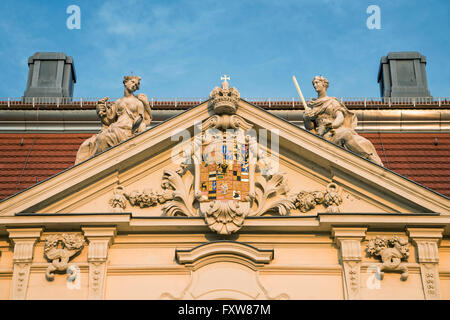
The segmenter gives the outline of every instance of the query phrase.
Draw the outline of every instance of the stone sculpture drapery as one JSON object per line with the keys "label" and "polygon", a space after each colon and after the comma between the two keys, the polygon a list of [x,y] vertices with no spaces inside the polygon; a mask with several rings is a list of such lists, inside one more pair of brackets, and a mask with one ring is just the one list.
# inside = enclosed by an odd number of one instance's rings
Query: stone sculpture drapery
{"label": "stone sculpture drapery", "polygon": [[365,138],[357,134],[355,130],[357,123],[357,119],[356,115],[349,111],[344,104],[334,97],[327,96],[327,89],[329,85],[329,81],[325,78],[321,76],[316,76],[313,80],[313,85],[318,95],[318,99],[313,99],[308,103],[308,107],[305,111],[304,116],[304,123],[306,129],[316,134],[365,158],[382,166],[383,164],[377,153],[375,148],[371,142]]}
{"label": "stone sculpture drapery", "polygon": [[124,96],[113,103],[108,102],[108,97],[99,100],[96,107],[97,113],[101,120],[103,127],[101,131],[82,143],[77,153],[75,164],[79,163],[124,141],[134,135],[145,131],[147,126],[151,123],[151,109],[146,95],[142,94],[134,95],[134,92],[140,88],[140,77],[131,75],[124,77],[123,81],[124,87]]}

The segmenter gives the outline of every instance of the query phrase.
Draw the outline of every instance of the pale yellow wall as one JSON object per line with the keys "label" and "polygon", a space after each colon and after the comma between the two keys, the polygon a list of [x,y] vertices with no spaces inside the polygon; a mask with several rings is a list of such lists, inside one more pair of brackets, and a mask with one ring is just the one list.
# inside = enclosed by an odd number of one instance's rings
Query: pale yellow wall
{"label": "pale yellow wall", "polygon": [[75,300],[88,298],[88,268],[86,267],[81,268],[80,289],[74,288],[70,290],[71,286],[67,284],[67,274],[56,274],[54,281],[48,281],[45,276],[45,268],[32,268],[30,275],[29,285],[27,293],[27,299],[40,300],[55,300],[66,299]]}
{"label": "pale yellow wall", "polygon": [[[226,261],[218,261],[194,269],[178,264],[175,260],[175,249],[189,249],[206,242],[215,235],[193,234],[135,234],[131,235],[119,234],[109,250],[107,265],[107,278],[105,282],[105,299],[158,299],[181,298],[186,299],[198,296],[202,298],[228,298],[250,296],[259,298],[318,299],[344,299],[344,287],[338,249],[328,234],[242,234],[237,237],[238,241],[247,243],[259,249],[274,249],[274,258],[270,264],[255,268],[245,263]],[[368,232],[366,239],[362,242],[361,251],[363,257],[361,271],[361,299],[424,299],[419,265],[415,259],[415,250],[412,245],[408,262],[409,276],[406,281],[401,281],[399,273],[385,273],[384,279],[379,282],[379,288],[373,286],[373,270],[371,266],[378,265],[380,260],[365,255],[365,246],[370,238],[380,234],[389,237],[393,235],[406,237],[405,233],[377,232]],[[66,280],[67,274],[56,274],[54,281],[47,281],[45,274],[48,263],[43,255],[44,241],[40,240],[35,246],[33,263],[31,269],[26,299],[88,299],[88,278],[87,247],[69,263],[79,266],[81,270],[80,289],[70,289]],[[9,299],[12,274],[12,250],[3,245],[0,260],[0,299]],[[440,286],[443,299],[450,299],[450,253],[448,240],[443,240],[440,249]],[[50,233],[43,233],[42,240]]]}
{"label": "pale yellow wall", "polygon": [[105,299],[160,299],[162,293],[167,292],[181,293],[184,288],[188,285],[190,277],[189,274],[173,274],[161,272],[155,273],[143,271],[131,274],[121,274],[109,272],[106,284],[106,290]]}
{"label": "pale yellow wall", "polygon": [[384,277],[379,283],[379,288],[368,285],[369,279],[374,274],[366,271],[368,270],[362,267],[361,274],[361,295],[362,299],[367,299],[374,300],[378,299],[385,300],[397,300],[420,299],[424,299],[420,272],[418,268],[413,269],[409,267],[409,275],[407,280],[405,281],[400,280],[400,273],[391,273],[385,272]]}

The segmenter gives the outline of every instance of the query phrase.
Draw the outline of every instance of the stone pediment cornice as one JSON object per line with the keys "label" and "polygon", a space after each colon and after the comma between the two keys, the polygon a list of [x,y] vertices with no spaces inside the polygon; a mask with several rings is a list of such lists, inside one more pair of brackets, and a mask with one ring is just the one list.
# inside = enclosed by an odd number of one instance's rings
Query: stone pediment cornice
{"label": "stone pediment cornice", "polygon": [[[383,194],[402,205],[418,212],[435,212],[443,214],[450,214],[450,200],[428,189],[358,156],[290,123],[289,122],[243,100],[239,100],[236,115],[241,117],[251,124],[256,128],[277,129],[281,146],[299,155],[307,161],[328,169],[333,181],[339,181],[344,184],[348,181],[357,180],[366,186],[369,194],[373,191],[377,191],[381,200]],[[195,122],[201,122],[214,115],[207,101],[199,105],[101,153],[48,179],[41,182],[33,187],[0,202],[0,216],[11,216],[20,212],[34,212],[64,198],[85,187],[108,176],[114,175],[116,171],[132,167],[145,159],[149,159],[163,150],[176,145],[179,141],[170,141],[175,130],[187,129],[193,132]]]}

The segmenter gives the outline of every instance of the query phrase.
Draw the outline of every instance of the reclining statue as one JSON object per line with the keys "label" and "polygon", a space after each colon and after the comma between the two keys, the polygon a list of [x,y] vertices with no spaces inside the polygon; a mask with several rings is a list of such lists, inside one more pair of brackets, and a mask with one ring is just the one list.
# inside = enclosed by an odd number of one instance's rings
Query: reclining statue
{"label": "reclining statue", "polygon": [[310,131],[369,160],[374,162],[383,167],[383,164],[371,142],[365,138],[357,134],[355,130],[357,123],[357,119],[356,115],[349,111],[344,104],[334,97],[327,97],[327,89],[329,85],[329,81],[325,78],[321,76],[316,76],[312,82],[315,89],[319,97],[308,102],[308,107],[303,115],[305,128]]}
{"label": "reclining statue", "polygon": [[131,75],[124,77],[123,81],[124,87],[124,96],[113,103],[108,102],[108,97],[99,100],[96,107],[97,113],[101,120],[103,127],[101,131],[82,143],[77,153],[75,165],[105,150],[126,140],[134,135],[145,131],[151,120],[151,109],[146,95],[142,94],[134,95],[134,92],[139,89],[141,77]]}

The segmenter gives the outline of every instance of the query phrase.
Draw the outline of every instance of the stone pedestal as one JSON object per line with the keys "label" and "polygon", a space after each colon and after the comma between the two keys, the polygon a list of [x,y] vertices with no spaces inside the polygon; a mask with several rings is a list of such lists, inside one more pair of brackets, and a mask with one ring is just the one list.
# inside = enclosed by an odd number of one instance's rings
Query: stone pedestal
{"label": "stone pedestal", "polygon": [[35,97],[35,102],[46,102],[41,98],[50,98],[48,102],[52,102],[56,101],[56,98],[60,98],[61,101],[66,100],[70,101],[73,96],[74,83],[76,83],[76,77],[74,63],[72,57],[68,56],[64,53],[48,52],[37,52],[28,59],[29,71],[27,85],[24,95],[24,102],[31,102]]}
{"label": "stone pedestal", "polygon": [[417,52],[390,52],[388,55],[381,58],[378,76],[378,82],[380,86],[380,91],[381,97],[431,97],[430,93],[428,89],[426,73],[426,57]]}

